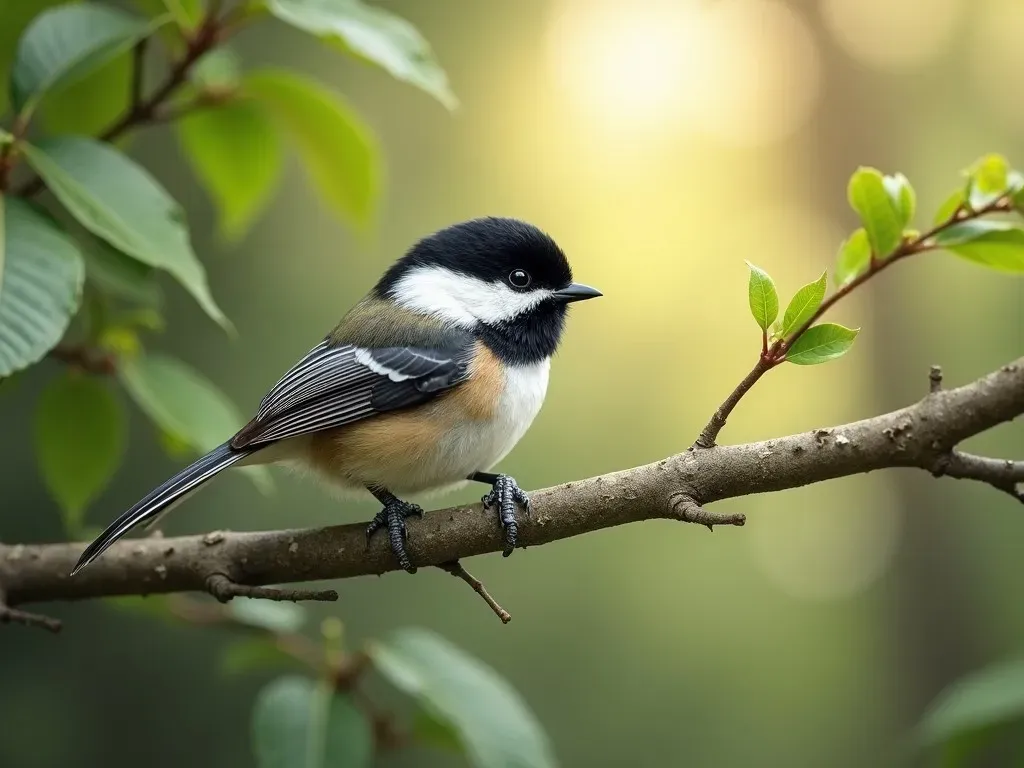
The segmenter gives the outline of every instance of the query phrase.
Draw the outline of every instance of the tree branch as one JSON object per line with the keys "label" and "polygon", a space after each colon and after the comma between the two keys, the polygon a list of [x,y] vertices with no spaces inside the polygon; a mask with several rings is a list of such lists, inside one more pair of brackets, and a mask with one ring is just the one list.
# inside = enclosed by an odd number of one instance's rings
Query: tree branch
{"label": "tree branch", "polygon": [[[755,443],[688,451],[657,462],[532,493],[533,514],[520,521],[520,542],[528,547],[640,520],[671,519],[711,524],[743,524],[743,515],[723,516],[704,509],[707,504],[723,499],[786,489],[885,468],[908,467],[978,480],[1004,490],[1021,481],[1021,464],[976,457],[953,451],[961,441],[1024,414],[1024,357],[965,386],[927,394],[922,400],[906,408],[853,423]],[[209,590],[210,575],[221,574],[234,584],[255,586],[379,574],[399,568],[384,538],[366,542],[364,523],[318,529],[216,534],[120,541],[75,578],[68,577],[85,545],[81,543],[0,546],[0,582],[9,604],[120,595]],[[409,520],[409,553],[418,565],[441,565],[463,558],[502,550],[503,539],[499,524],[478,505],[431,511],[421,520]]]}

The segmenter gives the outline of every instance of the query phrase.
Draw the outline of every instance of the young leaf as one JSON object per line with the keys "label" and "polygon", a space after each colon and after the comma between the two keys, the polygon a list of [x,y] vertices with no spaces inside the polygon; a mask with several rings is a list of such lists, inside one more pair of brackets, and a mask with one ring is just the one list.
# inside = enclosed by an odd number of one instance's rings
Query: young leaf
{"label": "young leaf", "polygon": [[840,249],[835,272],[835,281],[840,287],[847,284],[860,275],[869,267],[871,255],[871,248],[866,232],[863,228],[859,228],[844,242]]}
{"label": "young leaf", "polygon": [[472,763],[479,768],[499,768],[512,765],[528,768],[549,768],[557,764],[548,740],[535,717],[516,691],[490,668],[434,633],[421,629],[404,629],[385,640],[376,643],[369,649],[376,668],[396,686],[412,696],[436,719],[449,724],[456,732]]}
{"label": "young leaf", "polygon": [[817,365],[841,357],[851,348],[860,329],[850,329],[834,323],[824,323],[810,328],[795,341],[786,354],[786,361],[800,365]]}
{"label": "young leaf", "polygon": [[233,327],[212,298],[205,271],[192,250],[183,212],[180,207],[149,173],[115,148],[91,139],[67,136],[48,139],[34,146],[23,145],[26,157],[54,194],[81,225],[119,250],[149,265],[170,272],[192,295],[209,316],[230,331]]}
{"label": "young leaf", "polygon": [[[946,250],[967,260],[995,270],[1013,273],[1024,273],[1024,230],[1011,225],[1003,227],[992,227],[988,225],[1009,223],[990,221],[974,221],[954,226],[948,231],[949,239],[936,238],[936,242]],[[968,223],[976,225],[987,225],[983,227],[972,227],[972,233],[969,238],[962,227]]]}
{"label": "young leaf", "polygon": [[954,215],[966,202],[966,196],[962,189],[954,192],[945,200],[938,210],[932,222],[936,225],[940,225],[949,221]]}
{"label": "young leaf", "polygon": [[886,258],[900,242],[904,222],[887,190],[881,173],[875,169],[862,167],[851,177],[848,187],[848,197],[851,207],[859,214],[874,252],[880,258]]}
{"label": "young leaf", "polygon": [[326,39],[361,58],[379,66],[398,79],[407,82],[431,95],[451,111],[458,106],[458,101],[450,89],[447,76],[436,60],[429,44],[411,23],[382,8],[365,4],[359,0],[268,0],[269,10],[280,20],[299,29]]}
{"label": "young leaf", "polygon": [[244,624],[273,632],[296,632],[305,624],[306,614],[305,608],[301,604],[258,599],[243,598],[231,600],[226,607],[232,619]]}
{"label": "young leaf", "polygon": [[968,202],[972,209],[979,210],[997,199],[1007,191],[1009,184],[1009,166],[1005,158],[996,154],[989,154],[978,160],[969,172],[969,189]]}
{"label": "young leaf", "polygon": [[377,144],[371,132],[339,95],[316,82],[283,70],[262,70],[249,74],[244,81],[244,91],[262,105],[278,120],[295,144],[308,175],[325,200],[348,222],[363,227],[369,223],[378,203],[381,170]]}
{"label": "young leaf", "polygon": [[78,535],[85,509],[105,488],[121,463],[125,447],[126,422],[122,407],[105,382],[97,378],[75,373],[66,373],[51,382],[43,391],[38,401],[35,420],[35,450],[41,474],[48,488],[63,510],[66,532],[73,537]]}
{"label": "young leaf", "polygon": [[748,261],[746,263],[750,271],[748,285],[748,299],[751,312],[759,327],[766,331],[778,316],[778,295],[773,281],[769,274]]}
{"label": "young leaf", "polygon": [[88,241],[79,240],[85,262],[87,281],[104,293],[130,302],[148,307],[159,307],[164,297],[156,278],[156,272],[153,268],[118,251],[107,243],[87,235]]}
{"label": "young leaf", "polygon": [[242,77],[242,65],[239,55],[229,48],[222,47],[216,48],[205,55],[199,60],[191,72],[190,79],[201,91],[217,93],[229,93],[234,91],[240,86]]}
{"label": "young leaf", "polygon": [[[234,404],[215,385],[200,374],[177,359],[155,353],[132,358],[124,358],[118,368],[120,377],[130,396],[159,429],[187,445],[196,453],[205,453],[220,445],[245,424]],[[272,482],[265,467],[243,467],[261,491],[267,492]]]}
{"label": "young leaf", "polygon": [[782,329],[782,336],[786,338],[803,326],[817,310],[821,304],[826,291],[827,277],[827,271],[823,271],[822,275],[815,281],[805,285],[799,289],[791,300],[783,316]]}
{"label": "young leaf", "polygon": [[286,676],[274,680],[262,689],[258,695],[252,712],[251,727],[252,744],[258,768],[370,768],[373,763],[373,732],[367,718],[346,694],[332,692],[330,685],[297,676]]}
{"label": "young leaf", "polygon": [[50,218],[20,199],[0,197],[0,329],[0,378],[27,367],[40,359],[60,341],[80,303],[84,274],[82,257],[77,247]]}
{"label": "young leaf", "polygon": [[26,29],[17,46],[11,77],[11,97],[14,108],[26,118],[48,90],[75,82],[113,59],[168,20],[166,16],[149,19],[138,18],[113,7],[92,3],[69,3],[40,13]]}
{"label": "young leaf", "polygon": [[177,136],[186,157],[218,208],[221,234],[228,240],[236,240],[244,234],[267,203],[280,176],[283,158],[278,134],[274,126],[256,104],[245,101],[237,101],[193,113],[175,122]]}
{"label": "young leaf", "polygon": [[1024,660],[1009,660],[991,666],[963,677],[942,691],[929,707],[917,729],[919,743],[923,746],[943,744],[950,745],[968,739],[979,731],[1002,724],[1024,720]]}
{"label": "young leaf", "polygon": [[901,227],[905,228],[912,220],[916,209],[916,195],[908,179],[901,172],[894,175],[887,175],[883,177],[883,184],[902,222]]}

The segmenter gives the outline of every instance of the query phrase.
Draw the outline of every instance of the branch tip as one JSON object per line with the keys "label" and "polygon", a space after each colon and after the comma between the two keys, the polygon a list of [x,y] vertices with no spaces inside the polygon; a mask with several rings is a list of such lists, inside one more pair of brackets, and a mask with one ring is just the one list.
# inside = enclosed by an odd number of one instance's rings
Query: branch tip
{"label": "branch tip", "polygon": [[932,365],[930,368],[929,377],[930,393],[936,393],[942,391],[943,375],[943,371],[941,366],[937,365]]}
{"label": "branch tip", "polygon": [[41,614],[37,614],[19,610],[0,604],[0,624],[15,623],[25,626],[31,626],[43,628],[53,633],[59,633],[62,627],[61,621]]}
{"label": "branch tip", "polygon": [[268,587],[243,585],[235,582],[223,574],[216,573],[209,576],[206,581],[206,590],[221,603],[225,603],[236,597],[243,597],[292,602],[303,601],[338,601],[338,593],[334,590],[325,590],[283,589]]}
{"label": "branch tip", "polygon": [[462,580],[466,583],[483,599],[503,624],[508,624],[512,617],[490,594],[482,583],[468,572],[459,561],[457,560],[439,564],[437,567]]}
{"label": "branch tip", "polygon": [[702,506],[695,498],[687,494],[679,493],[672,500],[673,516],[683,522],[700,524],[712,531],[714,525],[744,526],[746,521],[745,514],[731,514],[725,515],[709,511]]}

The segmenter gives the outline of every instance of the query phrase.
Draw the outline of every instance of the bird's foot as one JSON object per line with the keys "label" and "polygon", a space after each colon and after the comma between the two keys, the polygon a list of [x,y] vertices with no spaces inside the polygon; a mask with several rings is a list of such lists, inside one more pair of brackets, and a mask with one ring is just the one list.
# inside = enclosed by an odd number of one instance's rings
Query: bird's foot
{"label": "bird's foot", "polygon": [[384,502],[384,506],[367,526],[366,533],[367,544],[376,532],[383,529],[387,529],[391,547],[401,567],[409,573],[414,573],[418,570],[412,563],[405,548],[405,542],[408,537],[405,519],[411,516],[423,517],[424,512],[421,506],[392,497]]}
{"label": "bird's foot", "polygon": [[505,533],[505,547],[503,551],[503,556],[508,557],[517,545],[518,525],[516,515],[516,504],[521,505],[528,514],[530,513],[530,502],[526,493],[521,489],[513,478],[507,475],[500,474],[495,477],[491,491],[481,498],[485,509],[496,508]]}

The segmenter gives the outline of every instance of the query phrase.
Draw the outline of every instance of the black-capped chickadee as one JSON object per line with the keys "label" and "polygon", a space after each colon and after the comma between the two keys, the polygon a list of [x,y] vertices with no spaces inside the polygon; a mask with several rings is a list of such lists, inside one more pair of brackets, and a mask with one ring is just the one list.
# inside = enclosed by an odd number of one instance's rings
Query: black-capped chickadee
{"label": "black-capped chickadee", "polygon": [[528,509],[529,500],[512,477],[488,471],[515,447],[541,408],[548,384],[550,361],[562,335],[568,303],[600,296],[599,290],[573,282],[570,266],[559,245],[536,227],[515,219],[490,217],[457,224],[422,239],[389,268],[369,294],[356,304],[327,336],[282,377],[262,401],[255,417],[230,439],[149,493],[106,528],[84,551],[73,573],[86,566],[136,525],[153,522],[205,482],[229,466],[290,462],[304,465],[344,488],[368,491],[384,506],[367,528],[367,537],[386,527],[394,554],[405,571],[416,571],[405,549],[405,518],[424,511],[394,494],[456,488],[472,480],[492,486],[482,500],[487,508],[496,508],[505,533],[505,557],[517,546],[516,504]]}

